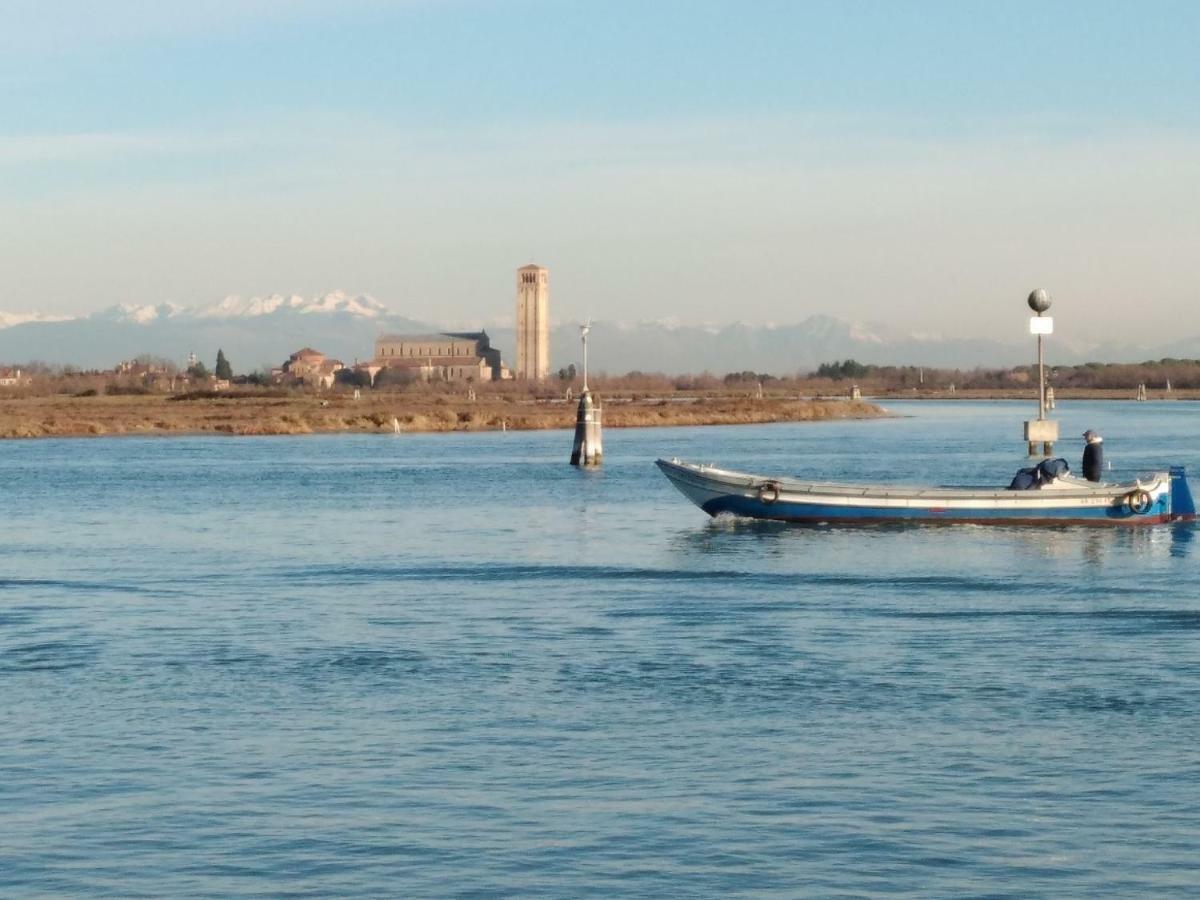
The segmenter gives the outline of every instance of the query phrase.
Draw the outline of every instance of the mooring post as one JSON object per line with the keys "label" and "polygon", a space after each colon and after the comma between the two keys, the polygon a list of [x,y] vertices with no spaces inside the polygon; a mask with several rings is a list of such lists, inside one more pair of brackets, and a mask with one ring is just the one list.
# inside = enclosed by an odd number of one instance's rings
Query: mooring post
{"label": "mooring post", "polygon": [[575,432],[570,464],[579,467],[589,467],[598,466],[602,463],[601,417],[602,411],[598,402],[594,402],[587,384],[587,337],[590,327],[590,321],[580,326],[583,351],[583,381],[577,413]]}
{"label": "mooring post", "polygon": [[573,447],[570,462],[573,466],[587,467],[598,466],[602,463],[601,423],[601,407],[594,402],[590,391],[585,388],[581,392],[578,408]]}

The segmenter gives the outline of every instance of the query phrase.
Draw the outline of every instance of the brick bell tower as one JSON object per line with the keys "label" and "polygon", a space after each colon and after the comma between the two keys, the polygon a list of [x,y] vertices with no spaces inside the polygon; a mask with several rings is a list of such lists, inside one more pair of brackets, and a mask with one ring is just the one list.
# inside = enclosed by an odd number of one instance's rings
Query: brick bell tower
{"label": "brick bell tower", "polygon": [[548,377],[550,372],[549,343],[549,273],[546,267],[530,264],[517,269],[516,352],[516,378],[521,379],[542,380]]}

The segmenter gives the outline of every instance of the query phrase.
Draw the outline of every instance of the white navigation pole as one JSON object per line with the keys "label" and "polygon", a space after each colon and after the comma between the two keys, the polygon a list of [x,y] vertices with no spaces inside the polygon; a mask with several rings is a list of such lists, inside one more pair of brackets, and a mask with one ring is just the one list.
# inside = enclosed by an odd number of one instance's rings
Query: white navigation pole
{"label": "white navigation pole", "polygon": [[591,467],[600,465],[603,457],[601,434],[601,409],[598,401],[594,402],[587,384],[587,337],[590,330],[590,319],[580,327],[583,355],[583,380],[577,414],[573,448],[570,463],[575,466]]}
{"label": "white navigation pole", "polygon": [[1039,288],[1030,293],[1026,301],[1035,314],[1030,320],[1030,333],[1036,336],[1039,380],[1038,403],[1038,416],[1036,420],[1026,421],[1024,430],[1027,443],[1029,456],[1037,456],[1037,443],[1042,443],[1042,454],[1047,457],[1052,456],[1054,443],[1058,438],[1058,422],[1046,418],[1046,394],[1043,337],[1053,333],[1053,317],[1043,315],[1051,306],[1051,297],[1047,290]]}
{"label": "white navigation pole", "polygon": [[583,358],[582,359],[583,366],[582,377],[582,389],[584,392],[588,391],[587,380],[587,373],[588,369],[587,364],[588,360],[587,351],[587,338],[590,328],[590,317],[587,322],[580,325]]}

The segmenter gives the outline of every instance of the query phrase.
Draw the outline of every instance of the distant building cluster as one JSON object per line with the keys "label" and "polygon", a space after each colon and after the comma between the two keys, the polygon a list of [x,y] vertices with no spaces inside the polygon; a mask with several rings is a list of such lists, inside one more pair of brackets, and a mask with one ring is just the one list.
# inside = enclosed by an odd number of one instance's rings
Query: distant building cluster
{"label": "distant building cluster", "polygon": [[145,387],[159,389],[172,389],[178,377],[175,367],[170,365],[165,361],[142,359],[134,359],[120,362],[115,368],[113,374],[118,377],[140,381]]}
{"label": "distant building cluster", "polygon": [[356,383],[373,385],[382,377],[409,380],[478,383],[511,379],[542,380],[550,375],[549,271],[544,267],[531,264],[517,270],[516,325],[516,367],[513,371],[503,362],[500,351],[492,346],[486,331],[421,334],[384,334],[376,339],[373,355],[369,362],[357,362],[351,367],[308,346],[293,353],[284,364],[271,372],[277,381],[306,384],[318,388],[329,388],[341,377],[350,378]]}
{"label": "distant building cluster", "polygon": [[20,368],[6,367],[0,367],[0,387],[14,387],[23,385],[29,383],[30,379],[22,376],[22,371]]}
{"label": "distant building cluster", "polygon": [[[303,385],[318,389],[329,389],[339,382],[366,387],[385,381],[480,383],[510,380],[540,381],[550,377],[549,269],[531,263],[516,270],[515,366],[510,368],[485,331],[396,334],[383,334],[376,338],[371,356],[365,362],[357,360],[351,366],[312,347],[304,347],[291,354],[285,362],[270,371],[270,379],[279,384]],[[172,391],[193,385],[210,390],[226,390],[234,384],[256,381],[259,376],[234,377],[222,350],[218,352],[216,371],[209,373],[193,352],[182,370],[169,360],[147,354],[120,362],[112,371],[77,374],[115,379],[112,388],[128,391]],[[30,374],[13,367],[0,367],[0,388],[30,385]]]}

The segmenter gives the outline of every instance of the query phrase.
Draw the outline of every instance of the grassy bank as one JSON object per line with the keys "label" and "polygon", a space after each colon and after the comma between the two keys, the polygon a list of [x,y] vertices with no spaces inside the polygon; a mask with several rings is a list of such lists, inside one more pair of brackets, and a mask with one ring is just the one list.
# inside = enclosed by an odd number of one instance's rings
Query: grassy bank
{"label": "grassy bank", "polygon": [[[474,402],[460,396],[408,398],[403,395],[367,394],[357,401],[345,393],[322,397],[299,393],[276,395],[268,392],[214,396],[204,395],[173,397],[162,395],[106,396],[47,396],[0,399],[0,438],[147,434],[220,433],[238,435],[392,432],[396,421],[405,432],[428,432],[556,429],[574,426],[575,403],[485,396]],[[886,414],[874,404],[846,400],[750,399],[740,395],[659,399],[614,399],[604,402],[604,423],[609,427],[745,424],[875,417]]]}
{"label": "grassy bank", "polygon": [[[1032,389],[1027,388],[1015,389],[994,389],[990,388],[949,390],[943,389],[923,389],[871,390],[866,386],[861,390],[872,399],[886,400],[893,399],[974,400],[1024,400],[1037,405],[1037,386]],[[1136,400],[1136,389],[1118,388],[1055,388],[1055,402],[1077,400]],[[1200,400],[1200,389],[1174,389],[1169,392],[1162,389],[1147,389],[1147,401],[1168,400],[1191,401]]]}

